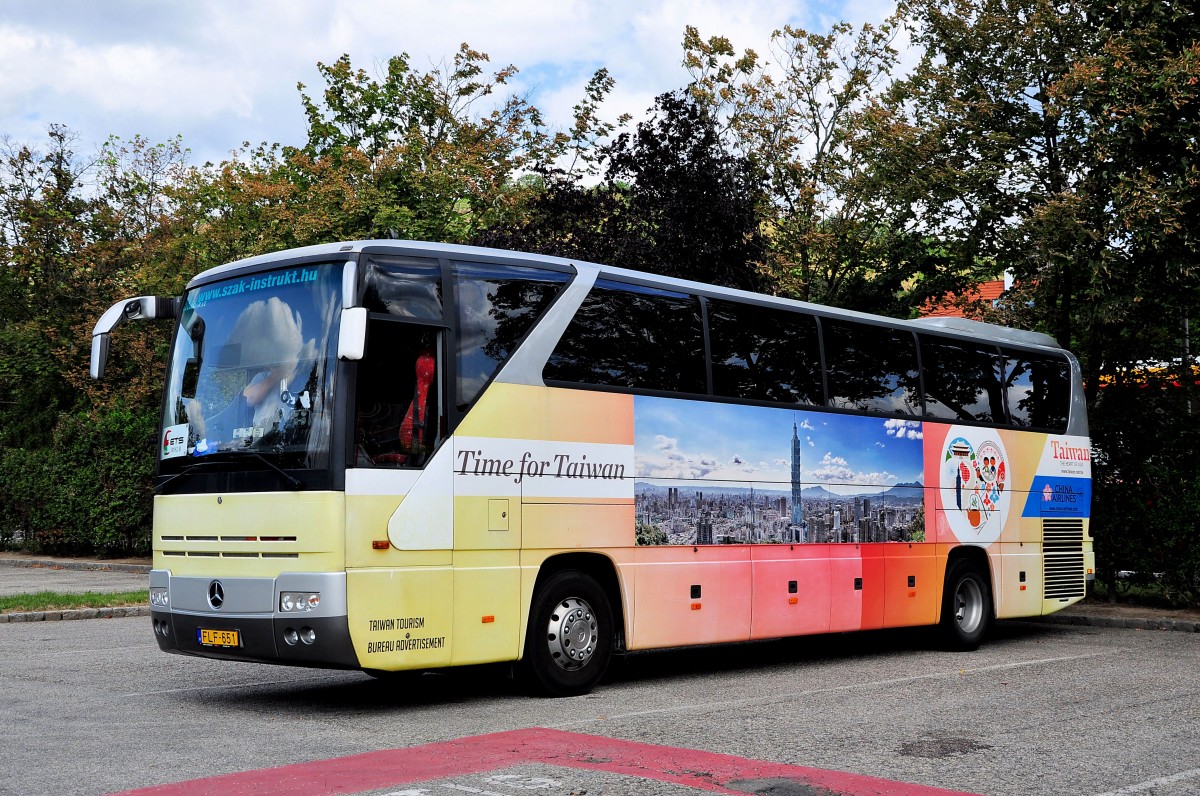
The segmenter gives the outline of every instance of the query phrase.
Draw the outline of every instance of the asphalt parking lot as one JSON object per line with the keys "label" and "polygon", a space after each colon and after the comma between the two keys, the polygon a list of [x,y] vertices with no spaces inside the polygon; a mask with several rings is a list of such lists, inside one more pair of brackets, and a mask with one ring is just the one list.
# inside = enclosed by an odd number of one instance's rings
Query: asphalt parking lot
{"label": "asphalt parking lot", "polygon": [[[156,793],[292,793],[501,794],[740,793],[913,793],[916,786],[985,794],[1200,794],[1200,634],[1022,622],[1003,623],[982,650],[967,654],[944,653],[919,632],[891,631],[634,655],[590,696],[548,701],[525,696],[498,670],[467,670],[392,682],[374,680],[364,674],[218,662],[161,654],[145,617],[75,622],[30,622],[0,626],[0,710],[11,733],[0,762],[0,794],[97,794],[152,787]],[[449,762],[482,756],[488,744],[509,744],[543,730],[555,734],[575,757],[553,745],[524,757],[492,757],[470,770],[415,766],[408,757],[450,747]],[[386,781],[347,777],[346,772],[409,772]],[[791,776],[799,770],[831,773],[823,786]]]}

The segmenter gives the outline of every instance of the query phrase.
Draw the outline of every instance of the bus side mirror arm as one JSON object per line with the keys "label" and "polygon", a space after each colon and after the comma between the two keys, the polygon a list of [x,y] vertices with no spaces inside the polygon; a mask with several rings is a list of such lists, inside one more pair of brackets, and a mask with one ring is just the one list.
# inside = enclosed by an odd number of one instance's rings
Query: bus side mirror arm
{"label": "bus side mirror arm", "polygon": [[168,318],[172,319],[177,318],[183,301],[177,297],[143,296],[118,302],[105,312],[95,326],[93,331],[90,366],[90,377],[97,380],[104,377],[109,347],[109,334],[119,325],[128,321],[151,320]]}

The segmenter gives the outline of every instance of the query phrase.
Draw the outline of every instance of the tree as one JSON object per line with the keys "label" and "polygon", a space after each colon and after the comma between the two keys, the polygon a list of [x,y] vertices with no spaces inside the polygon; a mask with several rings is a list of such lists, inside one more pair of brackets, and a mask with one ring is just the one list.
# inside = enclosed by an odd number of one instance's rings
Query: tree
{"label": "tree", "polygon": [[518,70],[511,64],[486,77],[483,68],[489,57],[463,44],[450,64],[442,64],[425,73],[413,72],[406,53],[389,59],[386,72],[379,81],[352,67],[347,55],[331,65],[317,65],[327,83],[320,104],[301,92],[309,124],[308,143],[301,151],[284,150],[284,160],[297,169],[300,183],[316,185],[350,158],[349,171],[370,189],[362,198],[363,223],[375,234],[447,241],[466,241],[477,231],[512,215],[524,194],[515,178],[533,167],[550,162],[564,151],[568,136],[547,131],[539,111],[524,98],[512,95],[488,109],[479,107],[494,97]]}
{"label": "tree", "polygon": [[477,239],[480,243],[592,260],[672,276],[750,289],[764,285],[758,269],[764,250],[758,215],[763,196],[759,175],[747,160],[724,151],[713,116],[684,91],[658,96],[650,119],[601,148],[604,177],[598,186],[584,186],[565,173],[550,173],[545,190],[529,203],[527,221],[510,227],[496,227]]}
{"label": "tree", "polygon": [[892,44],[897,25],[895,18],[876,26],[836,23],[826,35],[788,27],[773,33],[769,58],[748,50],[739,55],[726,37],[704,38],[690,26],[684,37],[685,63],[692,75],[691,94],[721,122],[724,146],[746,158],[764,176],[767,200],[758,210],[767,242],[766,271],[776,291],[804,300],[878,312],[909,314],[903,298],[920,270],[936,270],[940,263],[922,237],[905,226],[911,217],[891,197],[892,186],[876,166],[890,164],[897,151],[891,128],[877,124],[871,112],[891,82],[898,55]]}
{"label": "tree", "polygon": [[82,182],[87,168],[77,160],[72,149],[73,135],[65,128],[54,126],[49,129],[48,147],[43,151],[6,142],[0,157],[0,404],[0,446],[33,445],[48,441],[59,411],[70,407],[74,399],[54,353],[64,345],[74,347],[70,332],[81,295],[75,283],[75,266],[86,243],[90,204],[83,196]]}
{"label": "tree", "polygon": [[1074,332],[1085,358],[1094,442],[1103,457],[1097,490],[1096,535],[1102,575],[1115,587],[1114,570],[1161,573],[1160,585],[1170,599],[1195,605],[1200,601],[1200,529],[1194,517],[1200,501],[1200,465],[1194,453],[1200,445],[1200,391],[1190,334],[1191,323],[1200,313],[1200,173],[1196,145],[1200,132],[1200,22],[1191,8],[1175,3],[1116,2],[1088,3],[1095,43],[1055,89],[1086,121],[1088,168],[1081,192],[1095,220],[1095,235],[1104,243],[1082,295],[1092,311],[1079,317]]}
{"label": "tree", "polygon": [[[1151,506],[1191,506],[1200,492],[1200,473],[1194,457],[1198,429],[1188,404],[1196,389],[1192,362],[1184,357],[1184,320],[1196,314],[1197,294],[1195,122],[1200,76],[1195,15],[1174,3],[1019,0],[913,0],[904,7],[924,56],[911,77],[894,87],[880,117],[904,130],[900,138],[921,155],[910,182],[920,193],[905,193],[899,180],[897,196],[960,268],[982,273],[1007,267],[1020,285],[988,319],[1045,331],[1079,355],[1087,391],[1096,464],[1096,506],[1092,528],[1101,569],[1110,576],[1116,568],[1161,572],[1179,595],[1196,586],[1199,541],[1194,521]],[[1135,547],[1126,544],[1132,530],[1142,535]]]}

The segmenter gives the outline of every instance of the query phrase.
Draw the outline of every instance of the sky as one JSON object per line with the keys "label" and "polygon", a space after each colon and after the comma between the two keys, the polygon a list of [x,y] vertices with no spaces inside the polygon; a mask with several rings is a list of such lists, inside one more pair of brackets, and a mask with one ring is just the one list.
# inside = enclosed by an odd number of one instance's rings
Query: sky
{"label": "sky", "polygon": [[657,95],[686,85],[681,46],[685,25],[694,25],[704,37],[726,35],[739,51],[749,47],[765,54],[772,31],[788,24],[823,33],[836,21],[879,22],[895,7],[887,0],[609,0],[384,2],[380,0],[191,0],[0,0],[0,138],[42,146],[50,124],[63,124],[77,135],[75,153],[87,157],[111,134],[127,140],[138,134],[157,144],[180,135],[193,163],[222,162],[244,143],[303,144],[306,128],[296,84],[304,82],[311,97],[324,87],[315,65],[349,54],[352,65],[378,76],[389,57],[405,52],[420,72],[451,59],[462,42],[488,54],[495,70],[513,63],[521,72],[510,83],[513,93],[530,96],[552,126],[566,128],[588,78],[600,67],[608,68],[617,85],[601,113],[613,121],[623,112],[641,120]]}

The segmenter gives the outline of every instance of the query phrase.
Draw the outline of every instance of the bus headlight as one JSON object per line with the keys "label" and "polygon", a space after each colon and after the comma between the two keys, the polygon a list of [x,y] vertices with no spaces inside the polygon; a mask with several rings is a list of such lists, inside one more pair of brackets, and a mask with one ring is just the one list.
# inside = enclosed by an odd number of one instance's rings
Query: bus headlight
{"label": "bus headlight", "polygon": [[310,592],[281,592],[279,608],[281,612],[289,613],[306,612],[316,609],[320,602],[320,593]]}
{"label": "bus headlight", "polygon": [[165,608],[169,606],[168,589],[165,587],[151,587],[149,590],[149,598],[151,607]]}

